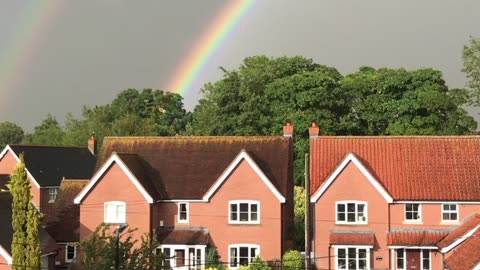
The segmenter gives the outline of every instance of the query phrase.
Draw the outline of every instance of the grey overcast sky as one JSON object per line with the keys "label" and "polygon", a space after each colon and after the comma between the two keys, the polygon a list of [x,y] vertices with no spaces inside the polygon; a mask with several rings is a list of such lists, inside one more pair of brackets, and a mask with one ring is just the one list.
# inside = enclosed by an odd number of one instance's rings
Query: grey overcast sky
{"label": "grey overcast sky", "polygon": [[[129,1],[125,0],[71,1],[57,0],[6,1],[0,1],[0,121],[13,121],[29,132],[50,112],[62,122],[68,111],[79,117],[82,105],[92,106],[109,103],[121,90],[129,88],[156,88],[165,90],[180,64],[199,41],[215,19],[229,3],[225,0]],[[199,91],[204,83],[220,79],[222,74],[218,67],[236,68],[245,57],[254,55],[283,56],[303,55],[319,63],[335,67],[344,74],[356,71],[360,66],[417,68],[430,67],[441,70],[449,87],[463,87],[466,79],[462,71],[461,52],[470,35],[480,37],[480,1],[407,0],[399,1],[372,0],[352,1],[316,1],[259,0],[254,3],[223,40],[184,95],[184,102],[187,110],[193,109],[199,97]]]}

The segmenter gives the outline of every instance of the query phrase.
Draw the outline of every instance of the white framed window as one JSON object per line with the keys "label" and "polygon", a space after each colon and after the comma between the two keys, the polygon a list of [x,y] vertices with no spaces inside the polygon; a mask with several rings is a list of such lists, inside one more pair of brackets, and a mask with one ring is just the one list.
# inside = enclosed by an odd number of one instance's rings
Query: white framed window
{"label": "white framed window", "polygon": [[456,204],[442,204],[442,221],[445,222],[457,222],[459,217],[458,210],[458,205]]}
{"label": "white framed window", "polygon": [[244,265],[246,266],[250,264],[256,256],[260,256],[260,246],[255,244],[235,244],[228,246],[229,250],[229,268],[237,268]]}
{"label": "white framed window", "polygon": [[430,270],[431,268],[430,250],[428,249],[422,249],[421,252],[421,269],[424,270]]}
{"label": "white framed window", "polygon": [[193,269],[200,270],[205,264],[206,245],[161,245],[156,249],[161,251],[164,255],[165,259],[164,263],[167,268],[189,266],[188,269],[193,270]]}
{"label": "white framed window", "polygon": [[58,188],[48,188],[49,195],[49,199],[48,203],[53,203],[56,199],[58,192]]}
{"label": "white framed window", "polygon": [[396,249],[396,269],[399,270],[405,270],[406,257],[405,249]]}
{"label": "white framed window", "polygon": [[65,247],[65,261],[68,262],[72,262],[76,257],[76,245],[72,245],[68,244]]}
{"label": "white framed window", "polygon": [[188,223],[189,221],[189,204],[186,202],[180,202],[177,204],[178,208],[178,223]]}
{"label": "white framed window", "polygon": [[421,220],[421,205],[417,203],[409,203],[405,204],[405,221],[414,222],[420,222]]}
{"label": "white framed window", "polygon": [[362,246],[344,246],[340,247],[335,247],[335,269],[349,270],[353,270],[370,269],[370,247]]}
{"label": "white framed window", "polygon": [[336,204],[336,224],[368,224],[367,206],[367,202],[359,201],[337,201]]}
{"label": "white framed window", "polygon": [[260,202],[251,200],[237,200],[235,201],[229,201],[229,224],[260,224]]}
{"label": "white framed window", "polygon": [[126,203],[121,201],[110,201],[104,203],[104,222],[107,223],[125,223],[126,221]]}

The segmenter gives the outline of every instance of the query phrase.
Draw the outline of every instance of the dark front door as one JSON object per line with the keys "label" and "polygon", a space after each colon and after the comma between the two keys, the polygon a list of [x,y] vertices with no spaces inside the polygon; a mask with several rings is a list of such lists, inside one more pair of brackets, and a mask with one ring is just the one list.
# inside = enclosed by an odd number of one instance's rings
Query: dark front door
{"label": "dark front door", "polygon": [[420,250],[418,249],[406,249],[406,269],[409,270],[421,270],[421,263]]}

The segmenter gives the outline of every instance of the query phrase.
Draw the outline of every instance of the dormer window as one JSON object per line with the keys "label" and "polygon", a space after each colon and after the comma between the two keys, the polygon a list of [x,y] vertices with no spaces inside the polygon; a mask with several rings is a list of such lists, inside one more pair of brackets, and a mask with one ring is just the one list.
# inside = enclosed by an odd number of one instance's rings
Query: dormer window
{"label": "dormer window", "polygon": [[336,224],[368,224],[367,211],[367,202],[359,201],[337,201],[336,204]]}

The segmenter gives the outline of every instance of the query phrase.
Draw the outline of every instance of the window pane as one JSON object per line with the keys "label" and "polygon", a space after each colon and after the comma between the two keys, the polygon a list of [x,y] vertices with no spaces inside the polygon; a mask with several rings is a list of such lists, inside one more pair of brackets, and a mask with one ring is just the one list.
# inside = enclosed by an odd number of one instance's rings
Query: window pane
{"label": "window pane", "polygon": [[448,213],[443,213],[442,215],[442,219],[445,220],[450,220],[449,215]]}
{"label": "window pane", "polygon": [[355,205],[354,203],[350,203],[348,204],[347,205],[347,211],[350,212],[355,212]]}
{"label": "window pane", "polygon": [[413,208],[412,204],[406,204],[406,209],[405,207],[406,211],[412,211],[413,209]]}
{"label": "window pane", "polygon": [[346,250],[344,249],[338,249],[338,257],[341,258],[345,258],[346,256]]}
{"label": "window pane", "polygon": [[256,204],[252,204],[250,205],[251,211],[252,212],[257,212],[257,209],[258,205]]}
{"label": "window pane", "polygon": [[345,205],[343,204],[337,204],[337,212],[345,212]]}
{"label": "window pane", "polygon": [[244,203],[241,203],[240,206],[240,211],[243,212],[248,212],[248,204]]}
{"label": "window pane", "polygon": [[346,221],[350,222],[354,222],[356,221],[355,214],[356,213],[348,213],[347,218],[349,219]]}
{"label": "window pane", "polygon": [[240,215],[240,221],[248,221],[248,211],[247,213],[243,212],[241,212]]}
{"label": "window pane", "polygon": [[365,205],[363,204],[358,204],[357,207],[357,212],[361,213],[365,213],[364,212]]}
{"label": "window pane", "polygon": [[345,214],[343,213],[338,213],[337,216],[337,220],[340,221],[345,221]]}
{"label": "window pane", "polygon": [[230,266],[235,267],[237,266],[237,249],[235,248],[230,248]]}
{"label": "window pane", "polygon": [[366,258],[366,249],[359,249],[358,252],[358,256],[360,259],[365,258]]}
{"label": "window pane", "polygon": [[248,265],[250,261],[249,260],[249,255],[248,257],[249,251],[248,247],[240,247],[239,250],[239,261],[240,265]]}
{"label": "window pane", "polygon": [[419,210],[419,204],[413,204],[412,206],[412,210],[416,212]]}
{"label": "window pane", "polygon": [[256,204],[251,204],[250,207],[251,217],[249,218],[253,221],[257,221],[258,219],[258,205]]}
{"label": "window pane", "polygon": [[257,217],[258,219],[257,214],[257,213],[251,213],[251,221],[257,221]]}
{"label": "window pane", "polygon": [[230,220],[238,221],[236,220],[238,220],[237,213],[237,205],[235,204],[231,204],[230,207]]}
{"label": "window pane", "polygon": [[458,218],[457,217],[457,213],[452,213],[451,216],[450,220],[457,220]]}

